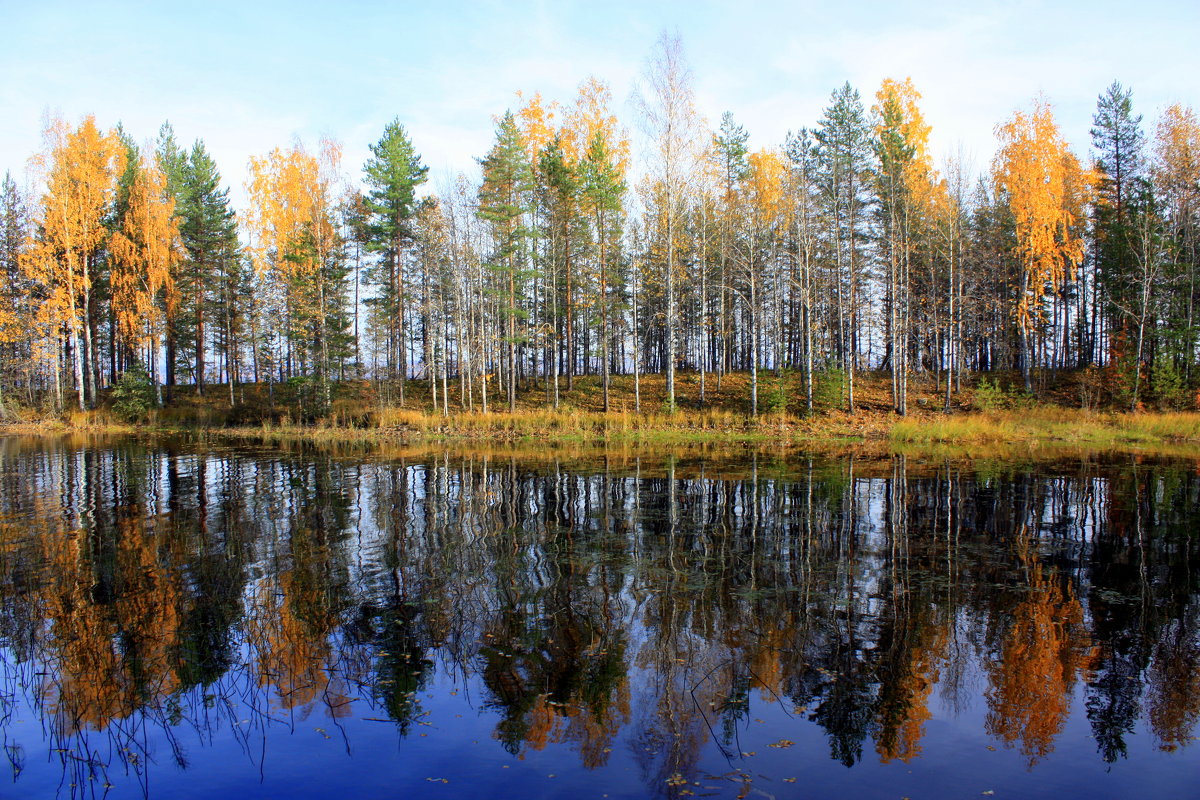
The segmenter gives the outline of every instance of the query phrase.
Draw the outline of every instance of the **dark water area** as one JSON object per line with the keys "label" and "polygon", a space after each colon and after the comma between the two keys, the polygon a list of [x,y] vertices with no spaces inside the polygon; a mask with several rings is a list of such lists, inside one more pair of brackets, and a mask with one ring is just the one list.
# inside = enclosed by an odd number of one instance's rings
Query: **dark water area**
{"label": "dark water area", "polygon": [[1196,464],[1127,457],[1024,465],[740,454],[592,453],[577,457],[445,451],[406,456],[267,447],[9,438],[0,441],[0,798],[410,797],[730,798],[1197,797],[1200,791],[1200,470]]}

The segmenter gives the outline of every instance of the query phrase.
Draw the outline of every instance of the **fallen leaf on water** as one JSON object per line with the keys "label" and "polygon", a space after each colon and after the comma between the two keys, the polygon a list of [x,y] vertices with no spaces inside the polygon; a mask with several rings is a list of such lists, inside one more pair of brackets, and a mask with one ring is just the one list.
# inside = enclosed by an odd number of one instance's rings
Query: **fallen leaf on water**
{"label": "fallen leaf on water", "polygon": [[780,739],[778,742],[772,743],[767,746],[779,749],[791,747],[795,744],[793,741],[786,739]]}

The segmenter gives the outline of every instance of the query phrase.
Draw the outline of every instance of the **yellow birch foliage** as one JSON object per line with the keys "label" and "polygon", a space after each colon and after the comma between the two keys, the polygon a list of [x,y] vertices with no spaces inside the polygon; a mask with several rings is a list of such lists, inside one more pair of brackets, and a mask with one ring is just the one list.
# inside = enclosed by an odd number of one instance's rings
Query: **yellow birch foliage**
{"label": "yellow birch foliage", "polygon": [[901,82],[890,78],[884,80],[876,94],[876,104],[872,110],[877,118],[876,135],[880,136],[889,124],[894,124],[901,140],[911,149],[910,166],[916,176],[925,176],[933,172],[931,157],[929,151],[929,138],[931,127],[924,119],[919,106],[921,95],[908,77]]}
{"label": "yellow birch foliage", "polygon": [[1000,147],[993,163],[993,176],[997,189],[1007,201],[1016,229],[1016,253],[1022,269],[1022,283],[1016,309],[1017,321],[1026,328],[1040,317],[1043,299],[1073,277],[1084,256],[1084,240],[1081,230],[1083,209],[1095,180],[1090,171],[1085,171],[1062,138],[1050,107],[1044,99],[1037,99],[1030,113],[1016,112],[1011,120],[996,129]]}
{"label": "yellow birch foliage", "polygon": [[899,212],[907,219],[901,239],[907,247],[910,240],[918,237],[923,226],[934,225],[948,213],[949,200],[947,187],[933,166],[929,145],[931,127],[925,120],[919,105],[921,95],[908,77],[901,81],[885,78],[876,94],[876,104],[871,108],[876,121],[875,130],[876,138],[884,149],[883,158],[899,167],[897,176],[900,185],[893,188],[900,203]]}
{"label": "yellow birch foliage", "polygon": [[784,214],[786,209],[784,189],[788,171],[779,151],[764,149],[748,154],[747,159],[748,171],[743,186],[750,212],[754,218],[756,228],[760,230],[769,227]]}
{"label": "yellow birch foliage", "polygon": [[338,234],[333,219],[334,185],[340,160],[340,149],[333,141],[323,140],[319,156],[310,155],[299,142],[287,151],[276,148],[264,158],[250,158],[250,179],[247,184],[250,206],[246,219],[251,239],[250,253],[256,271],[261,275],[270,275],[283,286],[289,314],[294,325],[315,314],[318,299],[314,294],[319,284],[322,265],[336,246]]}
{"label": "yellow birch foliage", "polygon": [[104,222],[115,196],[117,178],[124,169],[125,149],[116,133],[100,133],[93,116],[87,116],[75,131],[62,119],[52,120],[44,133],[45,151],[32,159],[32,167],[44,176],[46,188],[36,208],[38,234],[27,243],[21,262],[26,276],[44,287],[45,296],[39,311],[43,323],[52,328],[63,326],[74,332],[78,331],[83,318],[85,293],[91,290],[93,261],[97,252],[106,242],[109,232]]}
{"label": "yellow birch foliage", "polygon": [[1180,218],[1188,216],[1187,212],[1200,204],[1200,124],[1193,109],[1176,104],[1167,108],[1157,126],[1153,148],[1154,153],[1153,168],[1155,183],[1168,199],[1173,215]]}
{"label": "yellow birch foliage", "polygon": [[127,718],[144,705],[156,708],[181,685],[174,665],[181,623],[182,579],[177,566],[179,556],[164,540],[159,517],[144,518],[139,507],[127,507],[117,521],[114,585],[121,588],[113,603],[99,603],[94,599],[95,559],[89,538],[82,530],[58,531],[41,539],[44,557],[54,579],[40,589],[38,598],[50,624],[50,650],[58,669],[46,672],[42,691],[46,704],[66,735],[86,729],[104,730],[112,721]]}
{"label": "yellow birch foliage", "polygon": [[[554,103],[546,104],[538,92],[516,112],[517,120],[522,139],[526,146],[527,160],[536,167],[540,153],[553,138],[555,134],[554,119],[558,111],[558,106]],[[522,93],[517,92],[518,101],[524,100]]]}
{"label": "yellow birch foliage", "polygon": [[568,163],[575,164],[584,158],[595,136],[600,133],[621,177],[627,173],[630,159],[630,139],[611,109],[612,101],[612,91],[606,83],[594,77],[590,77],[580,85],[575,104],[567,112],[562,128],[563,150]]}
{"label": "yellow birch foliage", "polygon": [[341,694],[331,669],[333,651],[329,637],[334,621],[310,584],[293,570],[279,574],[278,583],[266,581],[254,595],[246,626],[247,639],[254,649],[259,686],[274,688],[273,707],[283,709],[307,708],[324,694],[326,699]]}
{"label": "yellow birch foliage", "polygon": [[[120,339],[131,349],[156,340],[164,320],[164,312],[175,304],[174,273],[182,252],[177,219],[174,214],[175,200],[167,195],[165,175],[151,159],[143,159],[130,190],[129,206],[120,231],[114,234],[111,245],[113,257],[112,282],[112,298]],[[157,301],[161,293],[168,308],[164,309]]]}

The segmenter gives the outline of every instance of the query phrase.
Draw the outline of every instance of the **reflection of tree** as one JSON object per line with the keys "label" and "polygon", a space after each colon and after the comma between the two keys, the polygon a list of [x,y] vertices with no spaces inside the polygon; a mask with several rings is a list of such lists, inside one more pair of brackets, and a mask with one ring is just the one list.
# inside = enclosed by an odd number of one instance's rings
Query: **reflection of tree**
{"label": "reflection of tree", "polygon": [[1070,697],[1077,673],[1086,661],[1087,634],[1083,626],[1083,610],[1064,577],[1042,566],[1023,532],[1019,538],[1019,553],[1027,575],[1026,591],[1012,612],[1012,620],[1004,636],[1000,657],[990,662],[986,727],[989,733],[1009,745],[1019,743],[1021,751],[1032,764],[1049,755],[1069,713]]}
{"label": "reflection of tree", "polygon": [[907,762],[921,753],[920,742],[924,732],[924,724],[933,717],[928,705],[933,689],[939,678],[937,666],[944,659],[946,643],[945,627],[933,619],[912,624],[909,648],[891,665],[892,671],[883,683],[877,718],[879,729],[876,738],[876,749],[884,763],[896,759]]}
{"label": "reflection of tree", "polygon": [[341,482],[341,470],[327,460],[315,459],[312,465],[289,465],[284,472],[293,495],[284,552],[275,553],[280,562],[273,574],[261,581],[251,600],[252,609],[246,624],[247,638],[255,649],[260,686],[273,686],[281,709],[305,708],[320,700],[331,718],[349,714],[349,691],[331,640],[347,602],[341,593],[347,582],[340,544],[347,525],[348,501]]}
{"label": "reflection of tree", "polygon": [[[613,600],[621,574],[586,559],[594,532],[575,528],[576,510],[583,504],[583,520],[591,518],[592,493],[581,498],[578,483],[569,479],[542,482],[542,517],[517,526],[510,513],[527,495],[510,464],[506,496],[510,499],[499,521],[503,524],[490,541],[493,555],[495,598],[483,629],[483,644],[479,651],[483,679],[493,703],[503,714],[495,735],[511,753],[519,753],[525,747],[540,751],[549,743],[571,743],[579,750],[583,764],[591,769],[606,764],[614,735],[629,718],[629,691],[625,659],[625,633],[617,624]],[[536,545],[537,557],[527,556],[535,532],[544,525],[544,540]],[[603,524],[612,486],[605,480],[600,511]]]}
{"label": "reflection of tree", "polygon": [[252,609],[247,624],[247,636],[255,651],[260,685],[273,687],[280,708],[289,709],[307,706],[329,689],[330,679],[329,664],[332,654],[329,638],[334,619],[313,595],[310,586],[297,579],[292,572],[286,572],[259,587],[252,600]]}
{"label": "reflection of tree", "polygon": [[[155,528],[134,509],[119,509],[109,543],[80,531],[42,537],[46,561],[56,579],[44,587],[43,607],[51,623],[51,645],[58,668],[44,688],[50,711],[58,717],[66,734],[84,728],[103,729],[111,720],[124,718],[146,703],[156,704],[176,690],[179,682],[170,658],[176,635],[181,592],[179,575],[169,559],[160,560]],[[110,547],[115,551],[103,579],[108,584],[102,591],[93,555]]]}
{"label": "reflection of tree", "polygon": [[1093,513],[1103,524],[1104,535],[1098,538],[1091,552],[1089,610],[1096,650],[1089,667],[1087,713],[1102,758],[1108,763],[1126,755],[1126,739],[1143,713],[1143,691],[1148,681],[1148,718],[1161,747],[1168,749],[1185,740],[1196,719],[1196,704],[1188,687],[1196,685],[1189,666],[1197,653],[1193,606],[1197,577],[1190,567],[1198,553],[1194,529],[1195,490],[1180,471],[1149,469],[1135,460],[1112,473],[1108,495]]}
{"label": "reflection of tree", "polygon": [[1158,746],[1162,750],[1174,750],[1190,742],[1200,717],[1200,637],[1197,624],[1200,609],[1193,602],[1181,618],[1164,625],[1149,676],[1149,724]]}

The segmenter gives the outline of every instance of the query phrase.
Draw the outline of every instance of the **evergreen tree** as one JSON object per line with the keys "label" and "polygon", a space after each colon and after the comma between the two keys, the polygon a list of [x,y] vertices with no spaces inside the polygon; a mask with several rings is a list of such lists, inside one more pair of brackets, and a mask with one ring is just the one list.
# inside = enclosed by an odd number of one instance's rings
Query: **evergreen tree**
{"label": "evergreen tree", "polygon": [[4,405],[4,385],[13,386],[16,382],[16,371],[21,364],[29,365],[32,354],[33,332],[30,327],[31,322],[30,305],[33,299],[34,286],[25,276],[20,266],[20,257],[28,225],[28,212],[17,186],[7,171],[0,185],[0,421],[4,421],[7,414]]}
{"label": "evergreen tree", "polygon": [[736,123],[731,112],[725,111],[722,116],[720,128],[713,138],[716,153],[721,171],[723,187],[727,193],[732,193],[737,184],[744,176],[747,169],[746,157],[748,153],[747,144],[749,135],[743,126]]}
{"label": "evergreen tree", "polygon": [[515,411],[516,397],[516,351],[523,338],[518,335],[517,320],[524,315],[522,302],[524,276],[523,267],[525,227],[522,220],[526,211],[526,194],[531,187],[531,171],[525,155],[525,148],[512,113],[507,112],[497,125],[496,140],[488,156],[481,161],[484,177],[479,194],[479,216],[492,226],[493,248],[488,260],[491,268],[500,277],[503,287],[499,294],[505,299],[501,311],[506,324],[507,370],[507,390],[510,411]]}
{"label": "evergreen tree", "polygon": [[[206,377],[210,323],[219,324],[229,313],[228,304],[233,300],[231,286],[239,285],[241,264],[236,217],[230,205],[228,188],[222,189],[219,171],[201,140],[197,140],[183,163],[179,174],[180,194],[177,203],[181,239],[187,254],[176,282],[180,300],[180,309],[174,333],[178,336],[176,358],[190,360],[197,393],[202,395]],[[168,365],[168,385],[172,385],[175,375]],[[168,168],[168,186],[171,173]]]}
{"label": "evergreen tree", "polygon": [[1143,151],[1144,139],[1140,126],[1142,117],[1133,113],[1131,91],[1115,82],[1099,97],[1091,131],[1092,141],[1097,154],[1096,167],[1100,174],[1094,211],[1095,264],[1099,283],[1109,302],[1109,313],[1120,317],[1119,308],[1130,306],[1130,290],[1135,281],[1134,223],[1132,213],[1139,190],[1137,185],[1145,176]]}
{"label": "evergreen tree", "polygon": [[397,119],[388,124],[381,139],[370,147],[373,156],[364,165],[364,179],[369,191],[364,196],[366,218],[363,232],[367,251],[380,255],[380,264],[367,277],[379,287],[370,304],[387,332],[387,366],[391,373],[400,377],[400,403],[404,403],[404,382],[408,372],[405,315],[405,287],[404,264],[405,251],[412,245],[415,236],[414,223],[418,209],[417,188],[426,181],[428,170],[423,164],[404,128]]}
{"label": "evergreen tree", "polygon": [[602,132],[597,131],[580,165],[582,195],[593,218],[598,256],[600,324],[603,395],[603,411],[609,411],[610,347],[609,319],[611,308],[609,285],[610,261],[615,244],[620,235],[619,214],[626,189],[625,181]]}
{"label": "evergreen tree", "polygon": [[831,245],[836,278],[834,286],[836,295],[838,332],[835,342],[837,353],[847,374],[847,408],[854,412],[854,377],[858,356],[860,324],[858,296],[863,266],[865,190],[869,176],[871,141],[859,93],[848,82],[835,91],[815,132],[820,171],[819,182],[831,227]]}
{"label": "evergreen tree", "polygon": [[731,309],[729,288],[732,279],[731,254],[735,244],[734,237],[736,224],[737,198],[740,184],[748,170],[747,157],[747,143],[749,135],[741,125],[736,124],[732,112],[724,112],[718,133],[713,137],[714,153],[721,180],[721,194],[719,207],[718,257],[720,273],[720,369],[722,373],[732,369],[734,327],[731,323]]}
{"label": "evergreen tree", "polygon": [[[573,388],[575,339],[574,330],[575,305],[578,294],[575,266],[582,241],[578,211],[580,186],[580,177],[574,167],[568,162],[564,149],[561,135],[556,135],[543,149],[538,159],[539,193],[539,207],[547,219],[542,229],[547,233],[548,258],[543,261],[553,287],[551,302],[556,336],[563,340],[568,391]],[[556,353],[553,359],[555,374],[555,392],[553,400],[557,405],[557,365],[559,360]]]}
{"label": "evergreen tree", "polygon": [[[160,129],[155,154],[158,166],[166,178],[166,195],[175,202],[175,219],[181,219],[181,200],[187,166],[187,152],[179,147],[173,128],[169,122],[164,122]],[[165,370],[164,382],[169,393],[176,382],[176,368],[181,339],[180,298],[178,290],[184,264],[181,260],[177,268],[171,289],[162,299],[164,310],[164,340],[165,352],[163,357]]]}

